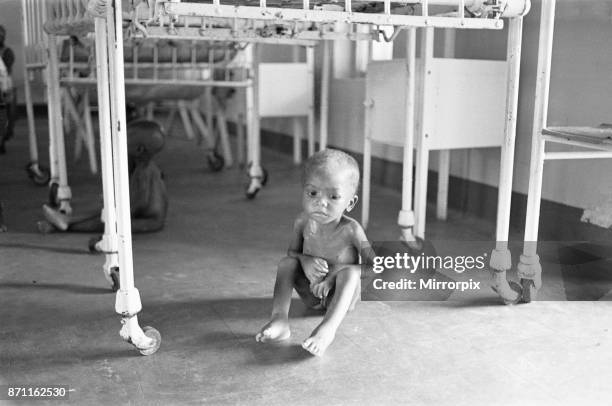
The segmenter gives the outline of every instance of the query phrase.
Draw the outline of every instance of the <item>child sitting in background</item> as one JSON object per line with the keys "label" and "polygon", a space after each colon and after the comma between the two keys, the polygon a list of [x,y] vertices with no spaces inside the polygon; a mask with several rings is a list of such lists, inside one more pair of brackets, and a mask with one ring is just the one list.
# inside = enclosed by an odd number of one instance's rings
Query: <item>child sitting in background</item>
{"label": "child sitting in background", "polygon": [[358,200],[359,168],[354,158],[338,150],[326,149],[315,154],[305,163],[303,174],[303,194],[302,199],[303,211],[294,222],[294,235],[286,257],[279,262],[276,278],[271,319],[256,336],[258,342],[269,342],[288,339],[290,335],[288,316],[292,293],[294,288],[306,305],[315,309],[327,309],[322,321],[302,344],[303,348],[314,355],[322,355],[333,340],[338,327],[348,311],[352,309],[359,298],[361,269],[359,254],[363,243],[369,244],[364,231],[358,222],[343,213],[352,211]]}
{"label": "child sitting in background", "polygon": [[[154,121],[144,120],[137,120],[129,123],[127,127],[128,151],[130,163],[130,202],[132,231],[136,233],[141,232],[152,232],[161,230],[164,226],[168,204],[168,200],[166,188],[161,170],[151,158],[161,150],[164,144],[164,135],[160,125]],[[39,231],[44,233],[56,230],[82,232],[104,232],[100,209],[78,215],[67,215],[48,205],[43,205],[43,211],[46,221],[38,223]]]}
{"label": "child sitting in background", "polygon": [[0,154],[6,153],[5,144],[14,134],[14,129],[16,117],[17,98],[16,91],[12,81],[12,69],[15,59],[15,55],[10,47],[5,46],[6,29],[0,25]]}

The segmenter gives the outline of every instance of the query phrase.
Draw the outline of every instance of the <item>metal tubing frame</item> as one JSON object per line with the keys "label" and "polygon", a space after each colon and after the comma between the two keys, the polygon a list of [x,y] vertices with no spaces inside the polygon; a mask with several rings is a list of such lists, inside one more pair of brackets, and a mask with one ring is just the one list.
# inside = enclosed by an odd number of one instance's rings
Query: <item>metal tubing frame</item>
{"label": "metal tubing frame", "polygon": [[115,310],[123,317],[122,322],[123,326],[120,333],[123,339],[131,341],[139,350],[153,347],[155,340],[146,336],[138,324],[137,314],[142,308],[139,292],[134,285],[129,186],[126,126],[123,44],[123,36],[121,0],[115,0],[113,6],[107,8],[106,22],[110,28],[108,32],[110,101],[111,137],[114,178],[114,185],[115,203],[104,210],[116,210],[116,226],[118,241],[118,251],[120,287],[116,294]]}
{"label": "metal tubing frame", "polygon": [[61,110],[61,99],[59,83],[59,68],[56,37],[52,34],[48,36],[48,45],[47,50],[49,63],[47,69],[48,78],[47,82],[49,118],[50,140],[50,160],[52,163],[52,182],[57,182],[58,186],[57,193],[57,198],[59,202],[59,211],[69,214],[73,211],[70,205],[71,191],[68,184],[64,137]]}
{"label": "metal tubing frame", "polygon": [[[310,156],[314,153],[315,125],[315,100],[314,91],[309,102],[307,118],[307,138],[308,156]],[[308,46],[306,49],[306,59],[308,75],[308,88],[312,89],[314,90],[315,82],[315,54],[314,47]]]}
{"label": "metal tubing frame", "polygon": [[506,62],[508,66],[506,94],[506,109],[504,131],[504,141],[501,147],[501,153],[499,187],[496,234],[496,249],[506,251],[508,244],[513,171],[518,105],[522,33],[522,17],[510,19]]}
{"label": "metal tubing frame", "polygon": [[319,150],[323,150],[327,148],[328,138],[329,94],[331,62],[331,45],[329,41],[323,41],[322,46],[323,58],[321,78],[321,89],[320,124]]}
{"label": "metal tubing frame", "polygon": [[[295,165],[301,164],[302,160],[302,142],[304,129],[301,117],[293,117],[292,121],[293,129],[293,161]],[[294,63],[300,63],[300,47],[296,45],[292,47],[292,59]]]}
{"label": "metal tubing frame", "polygon": [[406,96],[405,132],[404,137],[403,153],[402,194],[402,204],[401,209],[398,215],[398,226],[399,224],[402,239],[409,241],[414,240],[414,235],[415,215],[413,205],[413,198],[412,187],[414,179],[413,173],[414,155],[415,117],[416,73],[416,28],[409,28],[407,32],[406,55],[406,61],[407,81],[405,90]]}
{"label": "metal tubing frame", "polygon": [[[450,157],[451,151],[447,149],[448,150],[439,150],[438,175],[437,201],[436,210],[436,217],[440,220],[446,220],[448,212],[448,193],[450,164]],[[456,30],[452,29],[444,29],[444,58],[454,58],[455,56]],[[463,10],[462,6],[459,10]]]}
{"label": "metal tubing frame", "polygon": [[525,243],[523,250],[524,256],[536,256],[536,246],[533,242],[537,241],[539,224],[539,218],[545,149],[545,141],[542,136],[542,129],[546,126],[549,95],[550,75],[554,28],[555,0],[543,0],[540,24],[540,36],[539,40],[537,74],[532,135],[532,141],[527,208],[524,239]]}
{"label": "metal tubing frame", "polygon": [[268,7],[264,8],[251,6],[217,5],[194,3],[186,3],[164,2],[164,12],[168,15],[186,15],[200,17],[239,18],[256,20],[287,21],[307,21],[317,23],[332,23],[338,21],[356,24],[391,25],[400,26],[487,29],[503,29],[503,19],[487,19],[473,18],[469,19],[453,17],[404,15],[394,14],[379,14],[344,11],[316,10],[292,9],[288,8]]}
{"label": "metal tubing frame", "polygon": [[429,155],[429,151],[426,140],[431,123],[431,117],[429,117],[425,108],[425,100],[431,93],[430,89],[431,85],[431,63],[433,59],[434,31],[433,27],[428,27],[421,30],[422,35],[421,40],[421,57],[422,81],[418,89],[419,101],[419,112],[416,119],[417,127],[416,135],[417,143],[417,151],[415,181],[415,219],[414,236],[424,239],[426,219],[426,203]]}
{"label": "metal tubing frame", "polygon": [[[39,162],[37,137],[35,127],[33,104],[29,76],[28,58],[26,54],[26,62],[24,65],[24,89],[26,108],[28,128],[29,152],[31,165],[36,165],[36,170],[39,170],[38,164]],[[32,28],[28,21],[32,21],[35,19],[29,17],[33,10],[28,5],[28,0],[21,0],[22,9],[21,18],[24,43],[26,46],[31,44],[32,40]]]}
{"label": "metal tubing frame", "polygon": [[95,33],[96,39],[95,46],[97,75],[99,79],[97,83],[98,105],[98,118],[100,138],[101,169],[104,207],[102,217],[104,224],[104,234],[100,243],[102,250],[105,254],[106,260],[103,267],[105,274],[110,281],[110,274],[113,268],[119,267],[118,250],[118,239],[116,225],[115,197],[114,182],[113,153],[111,139],[111,131],[109,82],[107,34],[106,21],[102,18],[95,18]]}

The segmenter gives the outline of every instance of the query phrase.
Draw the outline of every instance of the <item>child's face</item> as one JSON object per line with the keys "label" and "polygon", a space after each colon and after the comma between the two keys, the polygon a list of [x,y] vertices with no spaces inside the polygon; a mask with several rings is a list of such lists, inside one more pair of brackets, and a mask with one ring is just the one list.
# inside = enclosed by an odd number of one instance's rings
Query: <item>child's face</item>
{"label": "child's face", "polygon": [[354,207],[357,198],[354,192],[354,188],[351,182],[351,178],[350,171],[346,170],[333,171],[325,170],[317,170],[310,175],[306,181],[303,190],[303,208],[310,218],[321,224],[327,224],[339,220],[347,209],[349,211]]}

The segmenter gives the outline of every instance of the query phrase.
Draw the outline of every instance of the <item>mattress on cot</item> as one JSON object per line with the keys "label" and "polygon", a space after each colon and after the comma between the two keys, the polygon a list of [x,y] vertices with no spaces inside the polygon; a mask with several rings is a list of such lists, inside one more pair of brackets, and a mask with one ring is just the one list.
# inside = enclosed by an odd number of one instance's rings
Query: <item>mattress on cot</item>
{"label": "mattress on cot", "polygon": [[[184,84],[158,84],[154,85],[148,84],[142,84],[126,82],[125,89],[125,94],[126,102],[136,103],[140,103],[152,101],[173,100],[193,100],[201,96],[204,91],[204,87]],[[96,88],[96,83],[92,81],[83,82],[85,81],[76,82],[68,81],[63,83],[77,89],[84,90],[88,90],[90,95],[91,101],[95,103],[97,99]]]}
{"label": "mattress on cot", "polygon": [[[381,13],[384,11],[384,4],[382,1],[354,0],[350,3],[352,12]],[[303,9],[303,0],[266,0],[266,7],[294,9]],[[315,9],[321,9],[337,11],[345,11],[345,1],[331,0],[317,0],[313,5]],[[412,2],[408,0],[401,2],[397,1],[391,4],[391,9],[401,9],[410,14],[414,13],[416,6],[421,7],[418,2]],[[221,0],[220,5],[239,6],[245,6],[260,7],[260,0]],[[213,0],[186,0],[181,3],[213,4]],[[143,4],[138,14],[138,19],[144,18],[144,11],[148,12],[148,8]],[[123,11],[126,13],[132,9],[128,2],[124,2]]]}
{"label": "mattress on cot", "polygon": [[[228,64],[238,52],[235,43],[227,42],[181,41],[177,40],[143,40],[141,41],[127,41],[124,46],[124,62],[129,63],[135,62],[135,55],[138,61],[144,63],[153,63],[155,59],[155,48],[157,48],[157,63],[172,63],[175,56],[177,63],[192,63],[194,55],[196,63],[221,63],[227,58]],[[61,62],[69,62],[72,46],[73,62],[80,63],[88,63],[93,52],[93,41],[72,36],[62,42],[60,57]]]}

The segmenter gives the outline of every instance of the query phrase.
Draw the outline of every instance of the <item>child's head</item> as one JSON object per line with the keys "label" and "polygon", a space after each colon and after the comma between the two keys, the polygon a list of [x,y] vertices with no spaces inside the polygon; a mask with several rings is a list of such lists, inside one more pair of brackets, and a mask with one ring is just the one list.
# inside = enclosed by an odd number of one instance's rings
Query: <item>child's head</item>
{"label": "child's head", "polygon": [[342,151],[331,149],[327,149],[316,153],[307,160],[303,168],[302,181],[304,190],[303,199],[304,210],[317,221],[323,223],[328,223],[338,219],[343,215],[344,211],[351,211],[357,202],[357,191],[360,177],[358,164],[354,158]]}
{"label": "child's head", "polygon": [[143,119],[138,119],[127,124],[128,155],[133,159],[137,161],[148,161],[163,148],[165,140],[163,129],[157,122]]}

